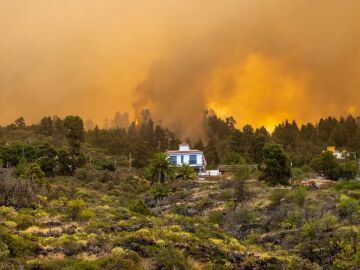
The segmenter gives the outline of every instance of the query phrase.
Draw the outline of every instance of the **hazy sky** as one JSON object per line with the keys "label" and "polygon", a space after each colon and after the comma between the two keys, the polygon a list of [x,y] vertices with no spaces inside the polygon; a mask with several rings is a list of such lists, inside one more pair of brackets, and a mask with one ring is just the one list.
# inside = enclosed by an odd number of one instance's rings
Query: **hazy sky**
{"label": "hazy sky", "polygon": [[221,115],[234,115],[240,124],[250,122],[256,126],[265,125],[269,127],[286,118],[302,121],[315,120],[323,115],[360,114],[360,0],[221,0],[151,0],[31,0],[0,0],[0,124],[7,124],[22,114],[28,122],[35,122],[45,115],[79,114],[86,119],[90,118],[101,125],[106,117],[111,118],[116,111],[135,113],[142,108],[149,108],[157,120],[187,135],[196,133],[204,110],[211,107]]}

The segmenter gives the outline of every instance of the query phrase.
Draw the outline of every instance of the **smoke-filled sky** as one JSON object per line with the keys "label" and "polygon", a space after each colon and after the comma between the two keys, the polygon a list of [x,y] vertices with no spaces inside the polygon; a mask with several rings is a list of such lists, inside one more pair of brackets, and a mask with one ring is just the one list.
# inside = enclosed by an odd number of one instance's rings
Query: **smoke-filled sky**
{"label": "smoke-filled sky", "polygon": [[116,111],[134,113],[143,108],[150,109],[155,119],[187,136],[198,133],[203,111],[211,107],[222,116],[233,115],[240,125],[248,123],[270,127],[286,118],[301,121],[314,121],[320,117],[331,115],[360,114],[360,1],[356,0],[221,0],[136,0],[32,0],[0,0],[0,124],[7,124],[21,115],[29,122],[35,122],[45,115],[56,115],[78,114],[101,125],[105,118],[111,118]]}

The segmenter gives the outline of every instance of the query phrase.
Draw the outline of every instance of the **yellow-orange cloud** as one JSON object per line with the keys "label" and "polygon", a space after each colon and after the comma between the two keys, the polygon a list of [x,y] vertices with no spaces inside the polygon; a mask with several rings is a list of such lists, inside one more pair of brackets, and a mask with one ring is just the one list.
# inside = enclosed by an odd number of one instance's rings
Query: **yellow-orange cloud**
{"label": "yellow-orange cloud", "polygon": [[208,106],[212,108],[223,117],[231,115],[235,116],[240,126],[249,123],[255,123],[259,126],[262,125],[271,130],[277,124],[285,119],[290,119],[297,118],[303,121],[308,120],[298,116],[294,108],[299,107],[303,108],[306,104],[308,95],[307,94],[308,88],[307,84],[309,79],[307,75],[299,73],[293,74],[287,70],[285,65],[276,59],[272,59],[260,54],[250,54],[243,63],[233,65],[216,71],[211,86],[211,93],[208,97]]}
{"label": "yellow-orange cloud", "polygon": [[77,114],[101,124],[116,111],[133,113],[143,108],[149,108],[156,120],[179,132],[185,137],[201,133],[201,118],[204,110],[212,107],[221,115],[234,115],[240,125],[248,122],[256,126],[263,125],[271,128],[276,122],[289,118],[295,118],[301,121],[313,121],[322,116],[352,113],[359,114],[360,98],[360,27],[360,2],[355,0],[321,0],[317,1],[301,0],[256,1],[250,0],[191,0],[176,1],[86,0],[38,1],[6,0],[0,2],[0,124],[7,124],[22,114],[30,122],[34,122],[44,115],[57,115]]}

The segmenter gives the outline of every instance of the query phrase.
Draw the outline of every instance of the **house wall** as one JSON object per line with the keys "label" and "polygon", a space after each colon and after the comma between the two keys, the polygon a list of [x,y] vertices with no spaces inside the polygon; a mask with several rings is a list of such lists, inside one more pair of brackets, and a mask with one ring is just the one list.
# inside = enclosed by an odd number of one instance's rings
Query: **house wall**
{"label": "house wall", "polygon": [[[181,160],[181,156],[183,156],[183,163],[188,164],[189,164],[190,156],[190,154],[174,154],[170,156],[176,156],[176,161],[177,165],[181,165],[182,164]],[[197,163],[196,165],[202,165],[202,154],[193,154],[196,155],[196,159]]]}
{"label": "house wall", "polygon": [[197,164],[203,164],[203,155],[201,154],[197,154]]}

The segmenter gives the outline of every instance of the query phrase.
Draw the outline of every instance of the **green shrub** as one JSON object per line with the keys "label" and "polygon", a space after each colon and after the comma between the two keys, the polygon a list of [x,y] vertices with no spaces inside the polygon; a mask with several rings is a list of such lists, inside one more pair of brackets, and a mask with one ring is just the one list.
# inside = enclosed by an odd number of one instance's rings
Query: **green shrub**
{"label": "green shrub", "polygon": [[338,269],[342,270],[355,269],[359,269],[360,261],[360,254],[359,243],[358,246],[354,245],[354,239],[349,240],[351,241],[342,240],[337,242],[337,244],[340,250],[335,256],[334,262],[334,266]]}
{"label": "green shrub", "polygon": [[8,247],[11,256],[20,257],[24,257],[31,256],[35,255],[36,250],[40,249],[39,248],[38,244],[35,239],[29,239],[15,235],[10,235],[5,239],[5,243]]}
{"label": "green shrub", "polygon": [[83,251],[83,245],[76,240],[73,236],[69,236],[63,241],[62,245],[63,251],[65,254],[65,255],[70,256],[76,255]]}
{"label": "green shrub", "polygon": [[28,212],[24,211],[26,209],[22,209],[19,213],[17,219],[16,218],[17,225],[17,229],[19,230],[23,230],[31,226],[33,226],[37,224],[36,219],[31,213],[26,213]]}
{"label": "green shrub", "polygon": [[274,189],[271,193],[269,197],[270,200],[273,206],[279,206],[283,200],[285,200],[289,193],[289,190],[285,189]]}
{"label": "green shrub", "polygon": [[191,166],[186,164],[182,164],[181,166],[177,166],[175,171],[176,173],[176,178],[186,180],[192,180],[196,178],[196,174],[195,170]]}
{"label": "green shrub", "polygon": [[209,214],[207,219],[209,223],[216,224],[222,225],[221,224],[223,223],[224,219],[224,213],[221,211],[211,211]]}
{"label": "green shrub", "polygon": [[301,168],[295,167],[297,168],[292,168],[292,179],[296,180],[300,180],[304,179],[305,175],[305,174],[302,168]]}
{"label": "green shrub", "polygon": [[157,183],[153,185],[150,191],[150,193],[153,197],[155,199],[161,199],[169,195],[170,190],[165,184]]}
{"label": "green shrub", "polygon": [[84,220],[88,220],[94,218],[96,215],[94,211],[90,209],[86,208],[81,211],[79,215],[79,219]]}
{"label": "green shrub", "polygon": [[144,202],[140,200],[134,200],[129,203],[129,207],[128,207],[130,211],[140,214],[145,215],[151,215],[151,211],[150,210]]}
{"label": "green shrub", "polygon": [[160,248],[151,246],[147,248],[149,253],[162,265],[162,269],[173,270],[171,269],[183,270],[188,269],[187,265],[187,261],[185,257],[181,251],[177,249],[173,248]]}
{"label": "green shrub", "polygon": [[359,213],[360,209],[359,202],[357,199],[351,198],[343,194],[340,196],[339,203],[336,205],[339,216],[348,219],[349,221],[358,222],[360,218]]}
{"label": "green shrub", "polygon": [[249,224],[255,222],[256,218],[254,211],[246,208],[243,208],[234,213],[234,220],[236,223],[245,224]]}
{"label": "green shrub", "polygon": [[342,190],[347,191],[351,191],[360,190],[360,181],[356,180],[352,180],[350,181],[339,181],[334,187],[335,190],[340,191]]}
{"label": "green shrub", "polygon": [[232,165],[245,164],[244,158],[239,154],[235,152],[226,152],[222,160],[222,164],[228,165]]}
{"label": "green shrub", "polygon": [[88,170],[85,168],[78,168],[77,170],[76,168],[75,174],[74,176],[79,180],[88,180]]}
{"label": "green shrub", "polygon": [[15,169],[13,173],[14,173],[14,175],[19,177],[20,176],[25,176],[29,167],[29,164],[25,158],[21,158],[18,164],[17,164]]}
{"label": "green shrub", "polygon": [[115,171],[116,169],[114,162],[110,160],[104,159],[94,160],[94,165],[100,170]]}
{"label": "green shrub", "polygon": [[337,220],[336,216],[332,215],[331,213],[327,213],[321,218],[319,222],[320,222],[320,226],[321,230],[326,231],[330,231],[335,229],[338,224],[337,225]]}
{"label": "green shrub", "polygon": [[282,228],[287,229],[291,229],[299,227],[304,217],[303,211],[301,209],[297,208],[297,209],[288,212],[287,215],[284,220],[280,224]]}
{"label": "green shrub", "polygon": [[8,247],[4,242],[0,242],[0,259],[8,256],[10,252]]}
{"label": "green shrub", "polygon": [[303,206],[305,202],[307,194],[307,192],[306,188],[302,186],[298,186],[292,191],[287,194],[287,198],[290,202],[294,202],[295,204],[299,206]]}
{"label": "green shrub", "polygon": [[197,210],[202,211],[212,206],[213,204],[213,202],[207,197],[203,197],[205,198],[200,199],[196,205],[196,209],[199,209]]}
{"label": "green shrub", "polygon": [[360,200],[360,190],[355,190],[353,191],[348,191],[347,194],[348,196],[355,199]]}
{"label": "green shrub", "polygon": [[222,190],[218,193],[216,197],[220,200],[227,201],[233,198],[233,194],[232,190],[228,189],[224,190]]}
{"label": "green shrub", "polygon": [[67,206],[67,213],[70,218],[74,220],[79,219],[81,211],[84,210],[84,209],[86,205],[85,201],[81,199],[74,199],[76,200],[72,200],[68,201]]}

